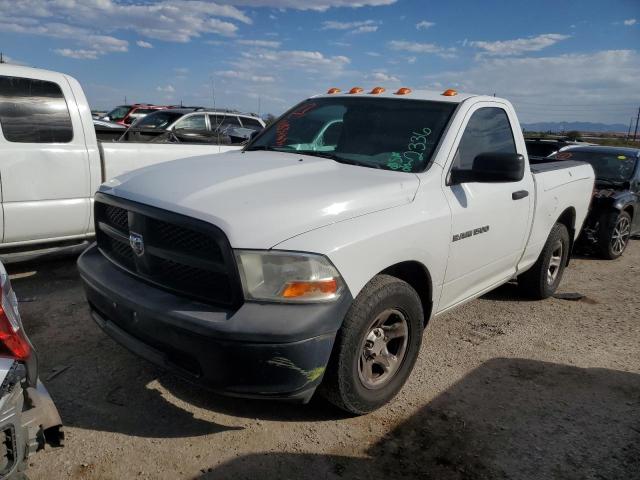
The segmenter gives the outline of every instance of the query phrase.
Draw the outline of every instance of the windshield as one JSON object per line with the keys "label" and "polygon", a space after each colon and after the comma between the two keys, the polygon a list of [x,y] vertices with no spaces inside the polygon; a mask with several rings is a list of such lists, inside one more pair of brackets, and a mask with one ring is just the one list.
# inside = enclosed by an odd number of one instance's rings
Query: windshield
{"label": "windshield", "polygon": [[106,115],[106,117],[109,117],[110,121],[118,122],[125,118],[130,109],[130,107],[125,105],[123,106],[119,106],[115,108]]}
{"label": "windshield", "polygon": [[369,167],[408,172],[422,171],[428,163],[456,105],[451,103],[379,98],[357,98],[337,97],[306,100],[288,112],[277,122],[272,125],[249,146],[246,150],[273,150],[285,152],[300,153],[330,158],[336,161]]}
{"label": "windshield", "polygon": [[633,174],[637,161],[637,157],[614,151],[610,152],[585,151],[566,150],[557,153],[549,157],[559,160],[574,160],[587,162],[591,164],[595,172],[596,180],[620,183],[630,180]]}
{"label": "windshield", "polygon": [[165,129],[175,121],[184,115],[182,113],[163,111],[156,111],[142,118],[134,124],[138,128],[152,128]]}

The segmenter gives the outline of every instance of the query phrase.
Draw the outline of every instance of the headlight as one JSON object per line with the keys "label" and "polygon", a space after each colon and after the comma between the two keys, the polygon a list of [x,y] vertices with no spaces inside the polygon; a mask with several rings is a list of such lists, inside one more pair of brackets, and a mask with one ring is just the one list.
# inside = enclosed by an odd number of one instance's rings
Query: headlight
{"label": "headlight", "polygon": [[336,269],[326,257],[320,255],[279,251],[264,251],[236,250],[235,253],[241,277],[245,299],[250,300],[286,302],[301,302],[308,303],[329,301],[339,297],[344,287],[343,281]]}

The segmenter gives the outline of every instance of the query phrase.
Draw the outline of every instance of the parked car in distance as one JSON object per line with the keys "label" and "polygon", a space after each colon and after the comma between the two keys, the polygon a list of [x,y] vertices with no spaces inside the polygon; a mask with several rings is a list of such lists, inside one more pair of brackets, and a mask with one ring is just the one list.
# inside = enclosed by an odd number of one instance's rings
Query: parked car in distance
{"label": "parked car in distance", "polygon": [[187,143],[221,143],[226,144],[243,142],[250,138],[253,131],[261,131],[265,125],[264,121],[257,115],[241,113],[233,110],[209,109],[200,107],[196,108],[174,108],[155,112],[137,121],[122,139],[129,141],[169,141]]}
{"label": "parked car in distance", "polygon": [[581,142],[564,138],[529,137],[525,137],[525,142],[529,159],[531,164],[548,162],[547,157],[552,154],[567,146],[577,145],[584,146],[593,144],[585,142]]}
{"label": "parked car in distance", "polygon": [[604,259],[615,259],[622,255],[628,244],[630,237],[640,234],[640,149],[608,146],[570,146],[563,148],[549,158],[562,161],[573,160],[591,163],[595,172],[595,187],[589,213],[580,240],[586,247],[594,247]]}
{"label": "parked car in distance", "polygon": [[214,161],[204,156],[153,166],[123,175],[103,184],[95,197],[96,244],[83,253],[77,262],[92,316],[103,330],[138,355],[220,392],[240,396],[309,400],[317,389],[339,407],[356,414],[371,412],[393,398],[408,378],[420,349],[423,330],[430,319],[516,278],[523,294],[536,300],[551,296],[558,287],[575,239],[586,216],[595,179],[591,165],[579,162],[554,162],[529,166],[524,139],[515,111],[508,101],[494,97],[404,89],[388,93],[379,87],[368,94],[328,94],[310,98],[295,106],[256,137],[244,150],[220,155]]}
{"label": "parked car in distance", "polygon": [[152,164],[196,155],[213,154],[241,147],[211,144],[201,145],[192,144],[158,145],[135,143],[99,142],[86,98],[80,85],[75,79],[61,73],[0,63],[0,259],[6,263],[67,248],[75,250],[94,235],[92,213],[93,196],[100,183],[116,175]]}
{"label": "parked car in distance", "polygon": [[117,123],[109,121],[97,119],[94,118],[93,121],[94,128],[96,132],[97,139],[103,141],[113,141],[119,139],[126,130],[128,126]]}
{"label": "parked car in distance", "polygon": [[4,267],[0,262],[0,295],[1,299],[0,318],[0,478],[10,480],[18,477],[26,468],[33,455],[47,445],[60,446],[63,440],[62,423],[58,412],[46,388],[39,379],[36,354],[24,330],[18,309],[18,303],[7,273]]}
{"label": "parked car in distance", "polygon": [[116,107],[100,119],[126,125],[130,125],[136,121],[153,112],[169,108],[168,106],[163,106],[144,104],[135,104],[131,105],[121,105]]}

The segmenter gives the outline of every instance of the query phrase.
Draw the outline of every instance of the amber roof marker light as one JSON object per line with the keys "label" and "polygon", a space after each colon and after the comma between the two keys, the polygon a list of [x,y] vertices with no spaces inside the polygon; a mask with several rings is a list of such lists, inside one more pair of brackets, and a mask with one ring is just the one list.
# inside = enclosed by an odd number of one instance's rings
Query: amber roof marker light
{"label": "amber roof marker light", "polygon": [[459,93],[456,90],[452,89],[447,89],[440,95],[445,96],[455,96]]}
{"label": "amber roof marker light", "polygon": [[341,90],[339,88],[335,87],[331,88],[327,91],[327,94],[336,94],[341,92]]}
{"label": "amber roof marker light", "polygon": [[358,94],[363,92],[363,88],[359,87],[353,87],[349,92],[349,94]]}
{"label": "amber roof marker light", "polygon": [[383,87],[378,87],[380,86],[373,88],[370,93],[375,95],[384,93],[387,90]]}
{"label": "amber roof marker light", "polygon": [[397,95],[406,95],[412,92],[411,88],[403,87],[401,88],[400,88],[394,93]]}

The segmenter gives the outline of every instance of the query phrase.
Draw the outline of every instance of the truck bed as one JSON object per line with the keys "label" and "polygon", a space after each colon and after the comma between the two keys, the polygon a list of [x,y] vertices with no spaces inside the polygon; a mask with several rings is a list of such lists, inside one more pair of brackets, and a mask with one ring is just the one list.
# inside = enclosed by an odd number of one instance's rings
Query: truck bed
{"label": "truck bed", "polygon": [[555,170],[559,170],[578,166],[587,164],[583,162],[571,160],[559,160],[551,159],[546,162],[539,162],[534,164],[530,164],[530,169],[533,174],[536,174]]}
{"label": "truck bed", "polygon": [[595,178],[593,168],[587,162],[571,161],[554,161],[538,164],[530,165],[535,185],[535,201],[531,231],[524,254],[518,266],[518,270],[524,270],[536,261],[547,239],[553,225],[561,215],[570,215],[575,221],[574,231],[569,233],[574,241],[582,230],[582,223],[588,211]]}

